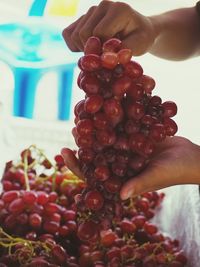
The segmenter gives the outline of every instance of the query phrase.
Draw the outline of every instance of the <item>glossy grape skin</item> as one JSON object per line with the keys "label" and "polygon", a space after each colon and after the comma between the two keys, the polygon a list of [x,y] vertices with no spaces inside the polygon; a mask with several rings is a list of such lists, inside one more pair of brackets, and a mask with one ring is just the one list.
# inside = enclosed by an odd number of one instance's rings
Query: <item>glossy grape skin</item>
{"label": "glossy grape skin", "polygon": [[105,114],[109,117],[118,116],[120,113],[122,109],[121,105],[119,101],[113,98],[111,98],[109,99],[104,101],[103,107]]}
{"label": "glossy grape skin", "polygon": [[97,139],[100,143],[101,144],[104,146],[109,146],[113,145],[116,141],[116,135],[114,131],[110,130],[100,130],[102,131],[98,131],[96,134],[96,137]]}
{"label": "glossy grape skin", "polygon": [[80,62],[81,68],[82,70],[90,72],[98,70],[101,68],[101,60],[99,56],[94,54],[88,54],[90,55],[86,55],[82,57]]}
{"label": "glossy grape skin", "polygon": [[81,80],[79,86],[80,84],[80,88],[84,90],[88,95],[94,94],[98,94],[100,91],[100,85],[101,87],[99,80],[94,76],[89,75],[85,75]]}
{"label": "glossy grape skin", "polygon": [[164,117],[172,117],[176,115],[177,113],[177,105],[173,102],[171,101],[167,101],[163,103],[162,106],[164,109]]}
{"label": "glossy grape skin", "polygon": [[97,233],[97,225],[92,221],[87,221],[85,222],[84,222],[79,225],[77,234],[80,239],[81,240],[86,241],[94,237]]}
{"label": "glossy grape skin", "polygon": [[124,65],[124,64],[128,63],[131,59],[132,55],[132,51],[129,49],[121,49],[118,53],[118,59],[119,63]]}
{"label": "glossy grape skin", "polygon": [[94,114],[93,120],[94,126],[95,128],[100,130],[103,129],[101,130],[108,128],[109,122],[106,116],[103,112],[99,112],[99,113]]}
{"label": "glossy grape skin", "polygon": [[127,114],[129,118],[135,120],[139,120],[143,117],[145,113],[145,109],[143,105],[144,104],[142,104],[139,102],[135,102],[130,104],[127,106]]}
{"label": "glossy grape skin", "polygon": [[122,46],[122,42],[118,39],[116,38],[112,38],[110,39],[105,42],[104,43],[102,47],[104,53],[105,52],[119,52],[119,50],[120,50]]}
{"label": "glossy grape skin", "polygon": [[104,68],[111,69],[111,70],[115,68],[117,66],[118,62],[118,55],[116,53],[110,52],[104,52],[101,56],[101,64]]}
{"label": "glossy grape skin", "polygon": [[151,93],[155,87],[155,83],[156,84],[154,79],[151,77],[147,75],[142,74],[144,75],[140,76],[138,80],[137,79],[137,83],[141,85],[144,89],[147,94]]}
{"label": "glossy grape skin", "polygon": [[87,113],[91,114],[95,113],[99,111],[103,105],[103,98],[99,95],[92,95],[88,97],[85,101],[84,105],[84,109]]}
{"label": "glossy grape skin", "polygon": [[163,123],[165,128],[166,134],[166,135],[170,136],[174,136],[178,130],[178,127],[176,123],[170,118],[164,118]]}
{"label": "glossy grape skin", "polygon": [[80,136],[84,136],[91,135],[93,131],[93,124],[92,120],[88,119],[82,119],[84,120],[80,120],[77,124],[76,126],[77,132]]}
{"label": "glossy grape skin", "polygon": [[131,83],[132,83],[130,78],[126,76],[123,76],[121,77],[114,82],[112,86],[113,94],[118,97],[121,98],[123,97],[126,92],[127,92],[131,85]]}
{"label": "glossy grape skin", "polygon": [[152,127],[149,135],[151,139],[157,142],[163,141],[164,140],[166,136],[166,132],[165,127],[164,125],[160,123],[161,124],[157,123],[159,124],[154,124]]}
{"label": "glossy grape skin", "polygon": [[85,202],[86,207],[92,210],[98,210],[102,208],[103,206],[104,200],[101,194],[97,191],[89,191],[85,196],[84,200]]}
{"label": "glossy grape skin", "polygon": [[125,65],[125,72],[127,75],[128,76],[133,79],[135,79],[141,77],[143,73],[143,69],[142,69],[141,65],[134,61],[131,61],[126,64]]}
{"label": "glossy grape skin", "polygon": [[94,36],[91,36],[87,41],[85,44],[84,49],[84,54],[86,55],[91,54],[100,55],[102,51],[102,47],[100,39]]}
{"label": "glossy grape skin", "polygon": [[94,173],[96,179],[100,181],[104,181],[108,179],[110,176],[110,171],[108,167],[106,166],[102,166],[100,165],[96,167]]}

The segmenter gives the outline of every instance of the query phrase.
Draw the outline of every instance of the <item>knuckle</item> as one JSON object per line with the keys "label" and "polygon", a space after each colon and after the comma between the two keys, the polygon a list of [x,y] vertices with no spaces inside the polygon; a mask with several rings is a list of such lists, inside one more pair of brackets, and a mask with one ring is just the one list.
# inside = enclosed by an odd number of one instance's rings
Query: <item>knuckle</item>
{"label": "knuckle", "polygon": [[88,39],[89,35],[88,33],[88,29],[82,29],[79,33],[79,37],[82,42],[84,42]]}
{"label": "knuckle", "polygon": [[129,5],[123,2],[115,2],[114,5],[115,3],[115,8],[123,11],[129,11],[131,8]]}
{"label": "knuckle", "polygon": [[74,42],[78,42],[79,40],[79,31],[76,31],[76,30],[71,34],[71,38]]}
{"label": "knuckle", "polygon": [[67,40],[68,39],[70,35],[68,29],[69,28],[65,28],[62,32],[62,35],[65,40]]}
{"label": "knuckle", "polygon": [[96,8],[98,6],[93,6],[89,8],[87,12],[88,13],[93,13],[93,12]]}
{"label": "knuckle", "polygon": [[109,33],[105,31],[105,27],[103,30],[102,27],[99,26],[98,28],[98,26],[94,29],[93,34],[95,36],[97,36],[102,39],[106,39],[105,40],[111,37]]}
{"label": "knuckle", "polygon": [[103,1],[102,0],[98,6],[100,8],[106,8],[114,3],[106,0]]}

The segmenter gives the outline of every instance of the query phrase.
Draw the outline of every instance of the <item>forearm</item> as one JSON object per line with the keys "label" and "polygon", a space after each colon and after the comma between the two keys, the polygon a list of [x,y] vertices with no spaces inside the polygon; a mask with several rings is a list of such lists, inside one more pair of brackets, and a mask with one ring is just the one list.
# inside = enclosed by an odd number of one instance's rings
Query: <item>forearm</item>
{"label": "forearm", "polygon": [[159,57],[171,60],[183,60],[191,57],[200,55],[200,18],[194,6],[191,8],[186,8],[170,11],[160,15],[149,17],[155,29],[156,38],[151,48],[150,53]]}

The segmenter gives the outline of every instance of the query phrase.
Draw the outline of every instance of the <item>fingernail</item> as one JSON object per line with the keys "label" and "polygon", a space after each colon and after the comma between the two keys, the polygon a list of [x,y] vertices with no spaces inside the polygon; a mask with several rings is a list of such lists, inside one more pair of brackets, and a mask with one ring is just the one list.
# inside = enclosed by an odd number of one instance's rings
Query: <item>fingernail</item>
{"label": "fingernail", "polygon": [[121,196],[122,200],[126,200],[133,196],[134,193],[132,189],[131,191],[123,192]]}
{"label": "fingernail", "polygon": [[61,149],[61,154],[65,154],[66,149],[64,148]]}

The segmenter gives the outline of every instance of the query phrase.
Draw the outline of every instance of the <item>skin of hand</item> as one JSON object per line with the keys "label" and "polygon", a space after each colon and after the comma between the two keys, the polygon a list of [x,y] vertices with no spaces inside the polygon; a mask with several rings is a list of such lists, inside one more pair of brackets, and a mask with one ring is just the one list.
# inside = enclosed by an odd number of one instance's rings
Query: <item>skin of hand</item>
{"label": "skin of hand", "polygon": [[[121,190],[120,196],[124,200],[128,198],[145,192],[152,191],[171,186],[181,184],[200,184],[200,146],[193,143],[184,137],[174,136],[167,139],[158,145],[156,150],[150,161],[145,169],[138,175],[134,177],[124,184]],[[73,151],[64,148],[61,152],[62,155],[66,164],[78,177],[81,173],[78,160],[75,156]]]}
{"label": "skin of hand", "polygon": [[140,194],[144,192],[152,191],[171,186],[181,184],[200,184],[200,146],[193,143],[184,137],[175,136],[168,138],[163,142],[158,145],[156,150],[154,154],[151,158],[147,166],[141,173],[124,184],[120,194],[122,199],[124,200],[132,196]]}
{"label": "skin of hand", "polygon": [[85,43],[90,36],[98,36],[103,41],[113,37],[117,37],[121,39],[124,47],[130,48],[134,56],[138,56],[148,52],[160,57],[172,60],[182,60],[194,56],[200,55],[200,18],[194,7],[174,10],[155,16],[148,17],[144,16],[133,9],[127,3],[108,1],[104,0],[97,6],[92,6],[87,13],[69,26],[63,31],[63,36],[69,48],[73,51],[83,51]]}
{"label": "skin of hand", "polygon": [[102,1],[98,6],[93,6],[89,9],[87,13],[81,17],[63,31],[63,36],[69,48],[73,51],[83,51],[85,43],[90,36],[97,36],[104,41],[110,38],[118,36],[122,41],[124,47],[129,48],[133,51],[133,55],[141,55],[148,51],[152,45],[155,39],[155,32],[151,20],[147,17],[140,14],[125,3],[119,2],[106,1]]}

